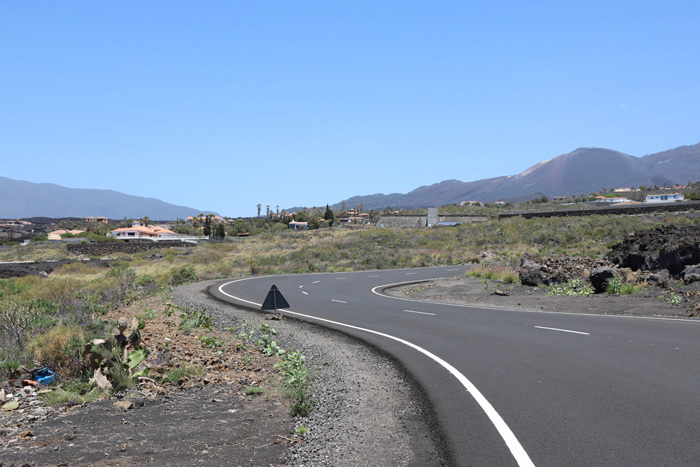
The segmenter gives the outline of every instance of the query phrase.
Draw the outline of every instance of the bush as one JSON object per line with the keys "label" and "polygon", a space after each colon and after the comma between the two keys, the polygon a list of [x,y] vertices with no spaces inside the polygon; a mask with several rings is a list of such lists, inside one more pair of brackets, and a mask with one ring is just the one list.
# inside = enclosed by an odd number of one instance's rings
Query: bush
{"label": "bush", "polygon": [[40,364],[51,368],[62,376],[76,376],[82,374],[84,367],[82,357],[82,353],[85,342],[85,335],[83,330],[79,326],[73,325],[70,326],[60,325],[51,329],[45,333],[37,336],[32,340],[29,346],[35,358]]}
{"label": "bush", "polygon": [[186,364],[170,371],[163,377],[163,381],[168,381],[173,383],[179,385],[183,379],[193,377],[193,376],[198,377],[204,376],[205,371],[204,367],[197,365]]}
{"label": "bush", "polygon": [[580,279],[572,279],[566,284],[551,284],[546,294],[547,295],[562,295],[566,296],[581,295],[592,295],[594,292],[593,288]]}
{"label": "bush", "polygon": [[620,294],[622,290],[622,278],[616,274],[609,280],[606,289],[606,294]]}
{"label": "bush", "polygon": [[186,265],[181,268],[174,270],[172,274],[171,284],[175,286],[189,283],[196,282],[198,279],[197,275],[193,266],[189,265]]}

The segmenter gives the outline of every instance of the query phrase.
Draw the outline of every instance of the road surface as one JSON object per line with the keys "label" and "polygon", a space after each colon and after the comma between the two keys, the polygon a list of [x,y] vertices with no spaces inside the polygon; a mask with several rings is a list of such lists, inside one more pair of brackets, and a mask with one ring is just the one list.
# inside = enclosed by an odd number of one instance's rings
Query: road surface
{"label": "road surface", "polygon": [[387,285],[463,274],[468,266],[247,278],[222,282],[210,290],[218,297],[237,304],[259,309],[273,283],[291,304],[284,314],[343,330],[391,353],[416,379],[425,390],[442,427],[442,436],[456,466],[667,466],[700,465],[700,444],[697,427],[700,420],[700,322],[678,320],[571,314],[502,310],[419,302],[383,296],[380,289]]}

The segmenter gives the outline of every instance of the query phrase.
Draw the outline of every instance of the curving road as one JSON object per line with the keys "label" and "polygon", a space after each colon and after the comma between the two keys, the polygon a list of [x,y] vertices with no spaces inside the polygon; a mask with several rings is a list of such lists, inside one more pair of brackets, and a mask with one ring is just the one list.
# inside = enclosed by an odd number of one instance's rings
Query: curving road
{"label": "curving road", "polygon": [[412,301],[382,296],[380,286],[464,274],[468,266],[343,273],[260,277],[226,281],[209,289],[216,297],[258,310],[272,284],[276,284],[291,306],[285,314],[341,329],[391,353],[413,374],[429,396],[443,431],[442,437],[456,466],[667,466],[700,465],[700,443],[696,432],[700,416],[700,322],[677,320],[486,309]]}

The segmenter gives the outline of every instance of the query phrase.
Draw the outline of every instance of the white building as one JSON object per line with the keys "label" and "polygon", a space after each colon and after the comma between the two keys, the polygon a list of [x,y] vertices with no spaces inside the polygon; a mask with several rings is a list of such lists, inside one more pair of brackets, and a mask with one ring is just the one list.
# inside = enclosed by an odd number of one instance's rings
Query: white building
{"label": "white building", "polygon": [[670,194],[661,194],[647,195],[645,202],[651,203],[682,201],[685,199],[684,195],[679,193],[672,193]]}

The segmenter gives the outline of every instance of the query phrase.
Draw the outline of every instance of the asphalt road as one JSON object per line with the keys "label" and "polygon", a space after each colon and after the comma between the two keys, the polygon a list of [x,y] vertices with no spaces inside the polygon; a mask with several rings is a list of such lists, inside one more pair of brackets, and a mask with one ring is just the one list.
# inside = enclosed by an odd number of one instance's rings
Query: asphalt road
{"label": "asphalt road", "polygon": [[700,443],[697,430],[700,419],[700,323],[691,321],[485,309],[419,302],[388,297],[379,294],[383,285],[463,274],[467,267],[454,267],[263,277],[223,282],[211,291],[220,298],[258,309],[274,283],[290,304],[287,315],[315,321],[356,336],[391,353],[411,372],[427,393],[443,430],[442,436],[456,466],[669,466],[700,465]]}

